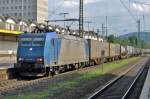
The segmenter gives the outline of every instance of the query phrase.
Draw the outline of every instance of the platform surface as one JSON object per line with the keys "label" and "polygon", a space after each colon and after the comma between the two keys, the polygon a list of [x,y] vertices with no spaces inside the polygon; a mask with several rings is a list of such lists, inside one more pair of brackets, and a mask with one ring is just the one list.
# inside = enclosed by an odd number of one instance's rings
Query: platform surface
{"label": "platform surface", "polygon": [[12,63],[0,63],[0,70],[3,69],[9,69],[14,68],[14,64]]}
{"label": "platform surface", "polygon": [[16,63],[16,57],[0,57],[0,69],[9,69],[14,67],[14,63]]}
{"label": "platform surface", "polygon": [[140,99],[150,99],[150,68],[148,72],[148,73],[144,86],[141,94]]}

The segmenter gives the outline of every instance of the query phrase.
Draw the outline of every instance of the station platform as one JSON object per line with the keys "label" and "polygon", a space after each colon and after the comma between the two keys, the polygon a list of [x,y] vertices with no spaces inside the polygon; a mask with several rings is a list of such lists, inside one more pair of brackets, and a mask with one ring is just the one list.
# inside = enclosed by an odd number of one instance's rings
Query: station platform
{"label": "station platform", "polygon": [[150,99],[150,69],[149,69],[147,77],[145,81],[145,83],[142,91],[139,99]]}
{"label": "station platform", "polygon": [[14,64],[12,63],[0,63],[0,70],[5,69],[9,69],[14,68]]}
{"label": "station platform", "polygon": [[13,74],[15,73],[14,67],[14,63],[16,63],[16,54],[18,43],[18,36],[23,33],[23,32],[16,30],[8,29],[4,28],[2,24],[0,24],[1,25],[0,30],[0,80],[4,80],[13,78]]}
{"label": "station platform", "polygon": [[12,58],[8,57],[0,57],[0,80],[6,80],[14,78],[13,77],[14,71],[15,73],[14,67],[14,63],[15,65],[16,61],[15,57],[10,57]]}
{"label": "station platform", "polygon": [[13,64],[5,64],[5,66],[2,64],[0,64],[0,80],[4,80],[13,79],[14,77],[15,72],[16,72]]}
{"label": "station platform", "polygon": [[0,69],[4,69],[13,68],[14,67],[14,63],[16,63],[16,56],[10,56],[12,57],[6,56],[4,57],[0,57]]}

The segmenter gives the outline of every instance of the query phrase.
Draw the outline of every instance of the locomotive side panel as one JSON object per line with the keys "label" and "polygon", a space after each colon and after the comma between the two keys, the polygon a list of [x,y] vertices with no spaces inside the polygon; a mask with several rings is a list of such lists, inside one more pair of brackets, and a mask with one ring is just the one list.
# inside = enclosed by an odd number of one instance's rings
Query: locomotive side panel
{"label": "locomotive side panel", "polygon": [[61,43],[60,52],[58,55],[59,56],[58,61],[58,65],[64,65],[68,64],[79,63],[88,61],[87,53],[86,52],[86,48],[85,44],[83,40],[73,40],[65,39],[61,39]]}

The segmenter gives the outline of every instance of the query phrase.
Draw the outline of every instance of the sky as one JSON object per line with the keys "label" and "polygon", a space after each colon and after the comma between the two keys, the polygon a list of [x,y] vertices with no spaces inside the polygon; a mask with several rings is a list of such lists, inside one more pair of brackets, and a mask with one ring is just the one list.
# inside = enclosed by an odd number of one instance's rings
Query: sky
{"label": "sky", "polygon": [[[139,18],[141,21],[141,31],[150,31],[150,7],[150,0],[122,0],[123,3],[121,3],[121,0],[84,0],[84,21],[89,21],[93,22],[89,24],[90,26],[90,30],[95,30],[100,29],[101,32],[101,30],[102,24],[106,24],[106,17],[107,15],[108,23],[107,21],[108,27],[108,33],[111,34],[120,35],[125,34],[131,32],[136,32],[137,30],[137,22],[136,22]],[[65,17],[68,18],[78,18],[79,16],[79,0],[49,0],[49,20],[62,19],[63,19],[63,16],[59,13],[66,12],[70,14]],[[78,27],[78,22],[75,22],[71,25],[71,22],[67,22],[66,24],[71,26],[71,28],[73,28],[77,29]],[[84,23],[84,29],[87,30],[88,30],[88,24],[86,23]],[[58,22],[56,23],[50,23],[52,24],[63,25],[63,22]]]}

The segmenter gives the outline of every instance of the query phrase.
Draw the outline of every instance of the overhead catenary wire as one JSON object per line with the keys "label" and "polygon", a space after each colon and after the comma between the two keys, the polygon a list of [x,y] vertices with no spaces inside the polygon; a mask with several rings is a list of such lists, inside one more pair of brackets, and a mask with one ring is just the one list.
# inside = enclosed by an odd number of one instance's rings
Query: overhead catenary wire
{"label": "overhead catenary wire", "polygon": [[[49,15],[51,15],[49,17],[50,20],[54,15],[57,15],[57,11],[62,7],[63,4],[64,4],[64,1],[59,4],[59,6],[56,7],[56,8],[55,7],[53,11],[51,11],[51,13]],[[55,6],[57,6],[55,5]],[[50,12],[50,11],[49,12]]]}
{"label": "overhead catenary wire", "polygon": [[122,0],[120,0],[120,1],[124,7],[129,13],[135,21],[136,23],[137,21],[138,29],[138,35],[137,33],[138,39],[138,44],[140,48],[141,46],[140,36],[141,28],[141,21],[142,20],[138,19],[138,15],[136,19],[135,15],[134,17],[133,14],[130,9],[126,6]]}
{"label": "overhead catenary wire", "polygon": [[126,6],[122,0],[120,0],[120,1],[123,6],[128,12],[135,21],[136,23],[137,19],[127,6]]}
{"label": "overhead catenary wire", "polygon": [[[130,10],[131,9],[126,6],[122,0],[120,0],[121,2],[124,5],[124,7],[126,7],[126,9],[127,9],[130,15],[134,18],[134,20],[137,22],[138,19],[140,19],[138,17],[143,15],[139,15],[137,13],[134,15],[133,12]],[[131,0],[130,3],[131,3]],[[136,16],[136,17],[135,17]]]}
{"label": "overhead catenary wire", "polygon": [[150,3],[143,2],[139,1],[135,1],[133,2],[145,5],[150,5]]}
{"label": "overhead catenary wire", "polygon": [[[129,16],[130,17],[132,15],[110,15],[106,17],[112,18],[115,17],[128,17]],[[106,16],[102,15],[101,16],[99,15],[97,16],[87,16],[83,18],[97,18],[101,17],[105,18]],[[144,14],[144,16],[149,16],[150,16],[150,14]],[[143,17],[143,15],[137,15],[142,17]],[[133,14],[133,16],[138,16],[134,14]]]}

